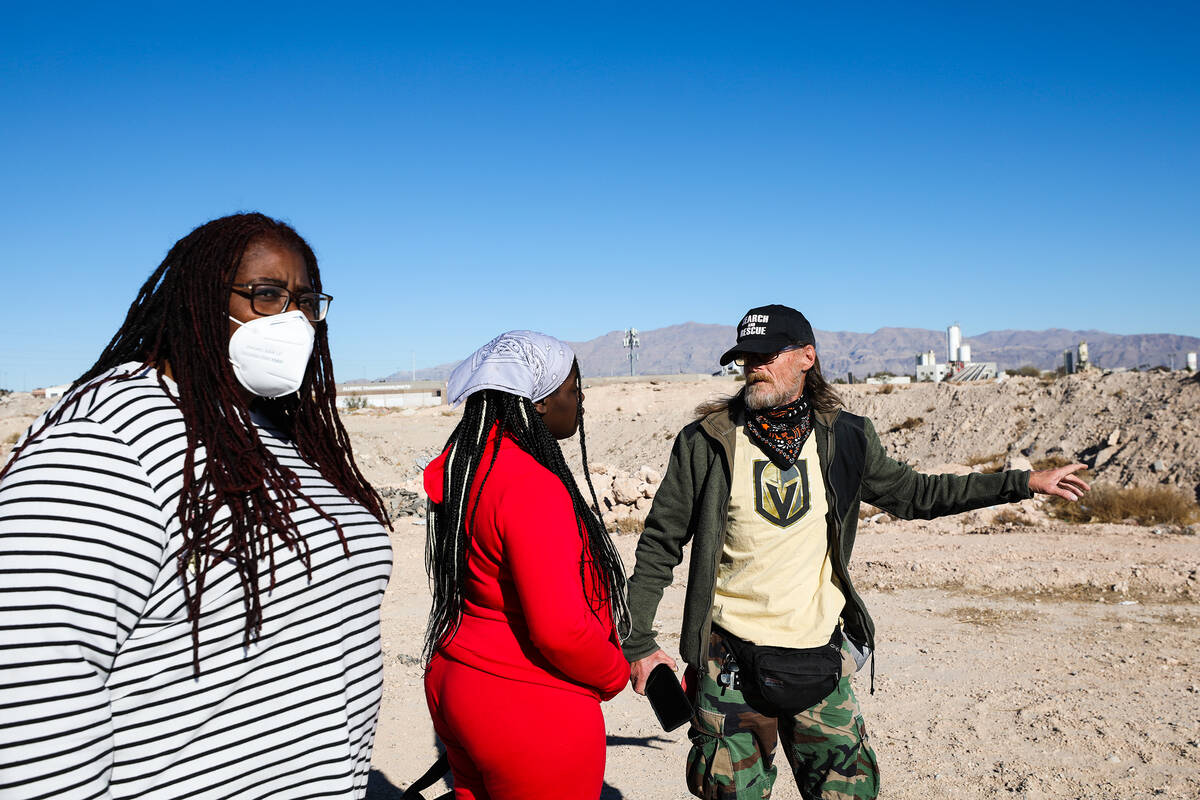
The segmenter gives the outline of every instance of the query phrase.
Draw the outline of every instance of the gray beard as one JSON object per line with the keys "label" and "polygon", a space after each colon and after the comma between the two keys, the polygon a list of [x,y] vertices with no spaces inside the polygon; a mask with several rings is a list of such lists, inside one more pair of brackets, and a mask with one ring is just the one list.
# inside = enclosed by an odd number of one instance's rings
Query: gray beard
{"label": "gray beard", "polygon": [[773,390],[765,385],[765,381],[747,385],[744,397],[745,404],[748,409],[757,411],[769,409],[784,405],[788,402],[793,395],[797,395],[802,387],[802,383],[782,390]]}

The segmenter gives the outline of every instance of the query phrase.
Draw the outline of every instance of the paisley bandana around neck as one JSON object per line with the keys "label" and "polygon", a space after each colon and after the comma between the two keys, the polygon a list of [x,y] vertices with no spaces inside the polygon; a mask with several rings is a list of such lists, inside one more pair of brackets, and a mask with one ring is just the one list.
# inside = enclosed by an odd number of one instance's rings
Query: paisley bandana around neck
{"label": "paisley bandana around neck", "polygon": [[795,401],[775,408],[748,412],[747,431],[749,438],[758,443],[774,461],[783,463],[789,467],[794,465],[812,429],[812,413],[807,399],[803,395]]}

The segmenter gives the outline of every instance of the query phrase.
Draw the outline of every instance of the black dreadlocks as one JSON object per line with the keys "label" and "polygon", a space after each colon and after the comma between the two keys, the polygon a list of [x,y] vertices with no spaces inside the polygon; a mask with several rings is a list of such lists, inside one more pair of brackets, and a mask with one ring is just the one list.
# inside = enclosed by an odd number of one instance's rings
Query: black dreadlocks
{"label": "black dreadlocks", "polygon": [[[93,366],[76,381],[69,396],[13,454],[0,477],[16,462],[23,448],[104,380],[119,380],[125,376],[94,380],[124,362],[137,361],[156,367],[159,384],[167,391],[163,375],[168,366],[178,389],[177,403],[185,422],[187,447],[177,514],[182,527],[183,544],[175,556],[192,626],[194,671],[199,672],[199,619],[201,599],[210,568],[222,559],[233,559],[241,580],[246,611],[245,639],[247,643],[261,630],[260,570],[265,566],[273,587],[277,547],[297,551],[304,565],[311,570],[309,550],[293,519],[301,501],[335,526],[346,554],[350,555],[342,527],[299,489],[299,478],[265,447],[251,418],[251,411],[228,362],[229,293],[243,255],[252,244],[275,243],[291,249],[303,258],[313,290],[321,291],[317,260],[310,246],[289,225],[254,212],[223,217],[200,226],[175,244],[141,288],[122,325]],[[299,392],[276,400],[254,401],[293,442],[302,457],[343,494],[359,502],[383,524],[388,524],[382,501],[355,466],[349,438],[336,412],[336,393],[325,322],[317,322],[313,356]],[[215,529],[213,522],[222,507],[229,510],[229,522]],[[206,458],[199,476],[195,469],[195,453],[202,446]]]}
{"label": "black dreadlocks", "polygon": [[[570,494],[575,511],[577,530],[585,546],[580,567],[581,584],[588,587],[587,570],[595,577],[593,593],[586,598],[595,615],[607,603],[621,639],[627,634],[630,622],[625,593],[625,575],[620,557],[604,528],[594,487],[588,473],[583,414],[578,415],[583,470],[593,505],[586,504],[556,440],[528,399],[497,390],[484,390],[469,396],[461,419],[447,441],[442,503],[430,503],[427,518],[426,564],[433,597],[423,652],[426,661],[453,637],[461,618],[468,532],[483,488],[495,462],[501,439],[506,432],[512,435],[520,446],[559,479]],[[489,436],[493,439],[493,451],[476,497],[469,497]],[[582,392],[578,407],[582,413]]]}

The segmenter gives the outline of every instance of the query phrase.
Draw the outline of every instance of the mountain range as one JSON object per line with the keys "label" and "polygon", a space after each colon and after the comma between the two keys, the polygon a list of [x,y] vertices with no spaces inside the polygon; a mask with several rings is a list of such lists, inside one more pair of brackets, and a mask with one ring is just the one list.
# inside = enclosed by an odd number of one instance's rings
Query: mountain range
{"label": "mountain range", "polygon": [[[1171,334],[1114,334],[1096,330],[1078,331],[1052,329],[1040,331],[1001,330],[963,338],[961,343],[970,345],[973,362],[996,362],[1001,370],[1029,365],[1052,370],[1063,363],[1063,351],[1086,340],[1092,364],[1106,368],[1169,365],[1173,353],[1177,369],[1184,367],[1184,353],[1200,351],[1200,338]],[[933,349],[939,363],[947,360],[946,332],[934,330],[888,327],[869,333],[814,331],[823,373],[832,380],[851,373],[860,378],[883,370],[902,375],[915,373],[915,354]],[[640,332],[635,374],[713,373],[719,369],[719,356],[736,341],[734,326],[689,322]],[[624,331],[613,331],[584,342],[571,342],[585,376],[629,375],[629,351],[622,346]],[[417,380],[441,380],[449,374],[455,362],[415,371]],[[379,380],[404,381],[412,377],[411,371],[402,370]]]}

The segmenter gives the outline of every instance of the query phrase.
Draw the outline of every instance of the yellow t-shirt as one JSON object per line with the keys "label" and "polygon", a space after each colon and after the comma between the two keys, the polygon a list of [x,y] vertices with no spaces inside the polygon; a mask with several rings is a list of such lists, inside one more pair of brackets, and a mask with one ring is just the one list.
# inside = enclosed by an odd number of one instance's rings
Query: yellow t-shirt
{"label": "yellow t-shirt", "polygon": [[814,436],[808,437],[794,466],[782,473],[746,434],[744,426],[737,430],[725,542],[718,570],[712,621],[730,632],[755,644],[794,647],[815,647],[827,643],[839,619],[845,600],[833,577],[827,531],[827,503]]}

